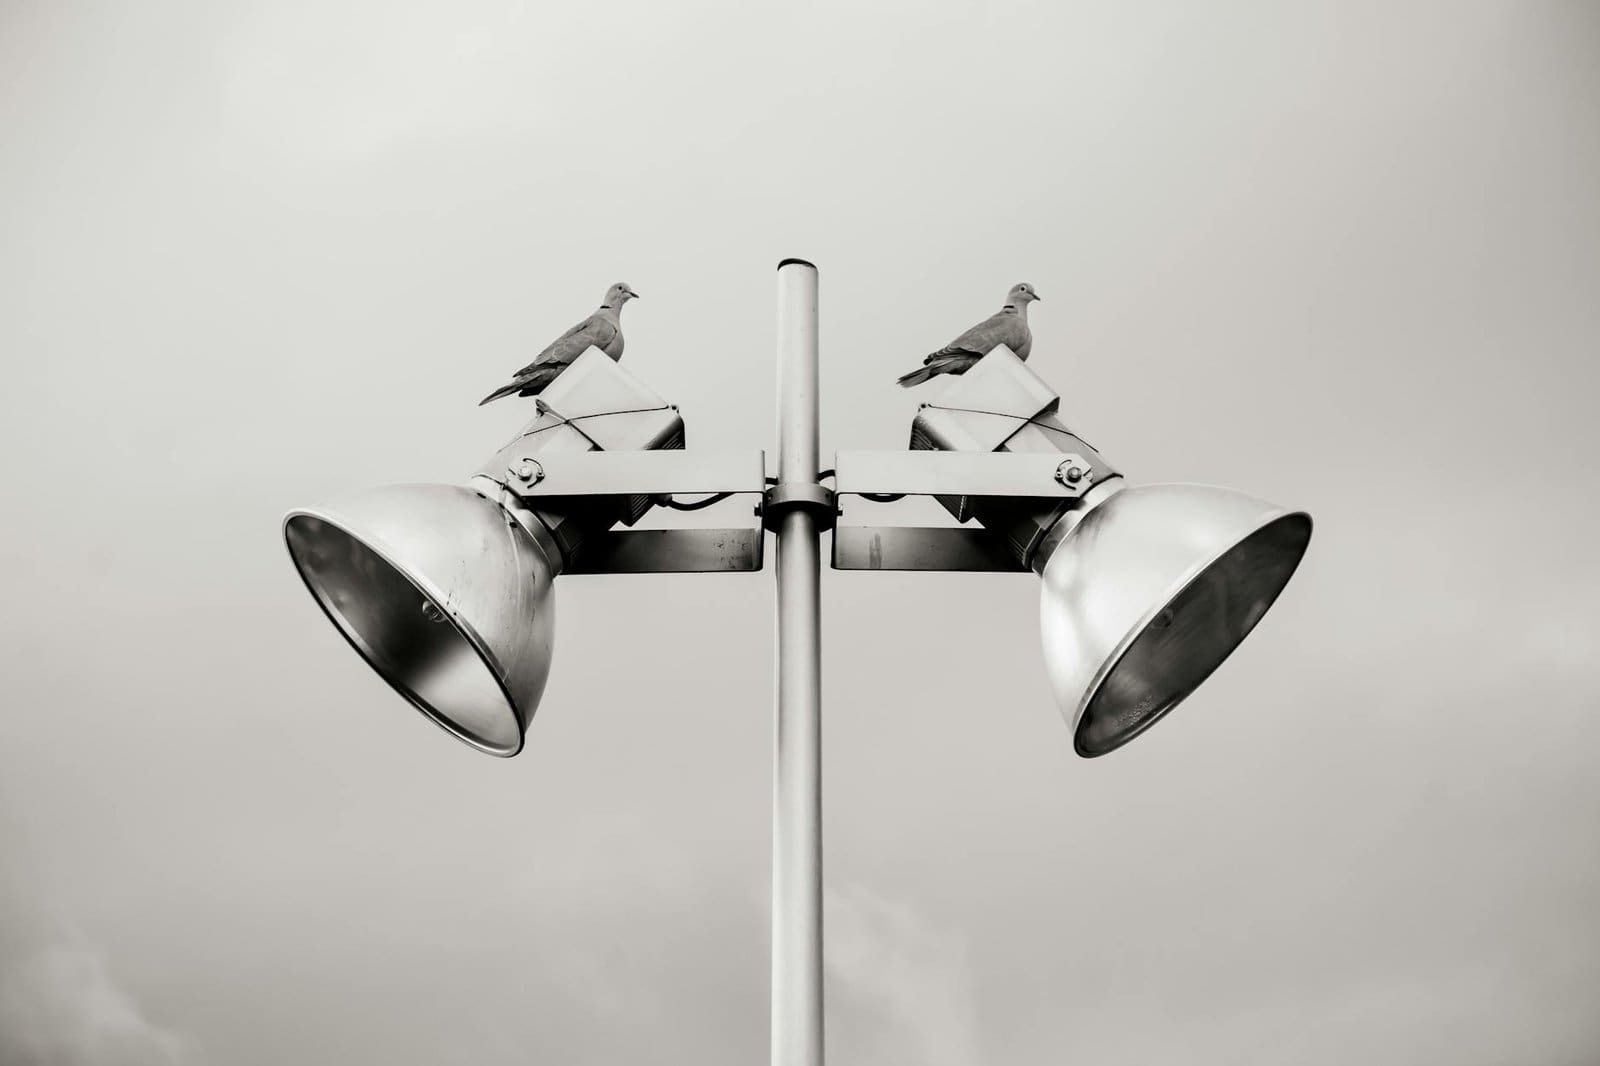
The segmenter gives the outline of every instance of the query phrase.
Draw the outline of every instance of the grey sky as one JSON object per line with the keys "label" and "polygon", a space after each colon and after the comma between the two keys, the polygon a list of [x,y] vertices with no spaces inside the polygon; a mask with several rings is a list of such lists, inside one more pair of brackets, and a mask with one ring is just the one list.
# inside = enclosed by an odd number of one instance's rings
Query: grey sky
{"label": "grey sky", "polygon": [[771,576],[560,580],[558,658],[525,754],[504,763],[471,752],[413,714],[346,649],[298,584],[278,538],[282,511],[376,482],[461,479],[528,415],[525,404],[474,405],[621,277],[644,295],[627,310],[628,367],[684,410],[692,447],[772,447],[774,263],[805,255],[822,268],[824,450],[901,446],[917,401],[892,381],[1027,279],[1040,289],[1032,364],[1063,391],[1066,420],[1137,479],[1220,482],[1310,510],[1319,522],[1306,565],[1256,634],[1178,713],[1126,749],[1092,763],[1075,757],[1039,665],[1036,582],[1027,576],[825,575],[829,1051],[836,1063],[1592,1063],[1600,1049],[1600,623],[1595,620],[1600,298],[1600,6],[1582,3],[515,4],[494,2],[0,4],[0,440],[12,506],[0,536],[9,608],[0,614],[0,1062],[83,1064],[759,1063],[766,1051]]}

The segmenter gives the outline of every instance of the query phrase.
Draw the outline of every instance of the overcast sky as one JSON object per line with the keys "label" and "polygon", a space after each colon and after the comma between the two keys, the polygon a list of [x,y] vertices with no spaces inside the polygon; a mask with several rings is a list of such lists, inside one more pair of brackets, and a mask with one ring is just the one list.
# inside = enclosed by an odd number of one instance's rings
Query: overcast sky
{"label": "overcast sky", "polygon": [[1584,2],[872,4],[383,2],[0,3],[0,447],[7,491],[0,731],[0,1063],[77,1066],[761,1063],[767,1044],[772,575],[560,579],[558,657],[525,753],[507,762],[481,756],[425,722],[353,656],[304,592],[280,543],[281,513],[378,482],[459,481],[531,414],[526,403],[474,404],[622,279],[644,295],[625,312],[628,368],[682,408],[692,447],[773,447],[774,264],[801,255],[822,269],[823,449],[901,447],[918,400],[892,380],[997,305],[1014,281],[1038,287],[1032,365],[1063,392],[1063,417],[1137,480],[1224,483],[1313,512],[1318,526],[1305,566],[1255,634],[1182,709],[1131,746],[1096,762],[1076,758],[1040,662],[1032,576],[825,574],[828,1044],[836,1064],[1592,1064],[1600,1053],[1600,555],[1600,499],[1600,6]]}

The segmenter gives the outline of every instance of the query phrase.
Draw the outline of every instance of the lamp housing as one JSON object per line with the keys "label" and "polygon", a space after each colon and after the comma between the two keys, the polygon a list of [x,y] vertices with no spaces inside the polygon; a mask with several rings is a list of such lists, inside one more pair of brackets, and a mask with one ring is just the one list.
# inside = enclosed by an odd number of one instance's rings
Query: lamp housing
{"label": "lamp housing", "polygon": [[[1233,652],[1280,594],[1309,546],[1311,517],[1229,489],[1203,485],[1130,485],[1096,450],[1058,419],[1058,394],[1003,345],[954,380],[937,402],[923,405],[912,424],[912,451],[987,452],[1014,456],[995,467],[1024,475],[1049,468],[1052,456],[1061,456],[1055,484],[1018,492],[988,472],[973,476],[952,465],[943,492],[932,493],[959,522],[974,520],[985,528],[983,537],[942,535],[957,531],[859,531],[836,539],[836,566],[842,549],[866,568],[883,568],[886,556],[918,569],[1031,569],[1041,576],[1041,633],[1047,676],[1080,755],[1095,758],[1127,743],[1177,706]],[[852,472],[852,491],[866,493]]]}
{"label": "lamp housing", "polygon": [[[633,524],[653,504],[650,494],[546,496],[530,494],[546,463],[601,449],[641,451],[684,447],[684,424],[677,411],[604,354],[591,348],[558,377],[538,400],[538,414],[463,486],[408,484],[369,491],[327,508],[295,510],[285,517],[283,531],[290,557],[319,606],[366,662],[430,720],[477,750],[506,758],[519,752],[546,685],[554,647],[554,577],[581,566],[589,548],[615,523]],[[516,490],[525,484],[531,491],[526,500]]]}

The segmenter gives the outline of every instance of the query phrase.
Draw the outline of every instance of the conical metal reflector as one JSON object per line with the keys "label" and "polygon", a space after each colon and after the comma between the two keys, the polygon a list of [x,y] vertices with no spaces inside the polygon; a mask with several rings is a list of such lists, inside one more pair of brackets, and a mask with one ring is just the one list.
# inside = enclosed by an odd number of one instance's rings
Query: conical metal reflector
{"label": "conical metal reflector", "polygon": [[1089,510],[1058,544],[1042,570],[1041,627],[1047,672],[1061,710],[1072,726],[1076,751],[1087,758],[1102,755],[1133,739],[1189,695],[1240,644],[1281,592],[1309,545],[1311,518],[1228,489],[1197,485],[1148,485],[1120,489]]}
{"label": "conical metal reflector", "polygon": [[440,726],[472,746],[499,757],[517,754],[546,684],[553,646],[552,564],[536,542],[502,508],[465,487],[415,484],[379,488],[328,509],[292,511],[284,521],[284,534],[293,563],[324,612],[362,657],[393,687]]}

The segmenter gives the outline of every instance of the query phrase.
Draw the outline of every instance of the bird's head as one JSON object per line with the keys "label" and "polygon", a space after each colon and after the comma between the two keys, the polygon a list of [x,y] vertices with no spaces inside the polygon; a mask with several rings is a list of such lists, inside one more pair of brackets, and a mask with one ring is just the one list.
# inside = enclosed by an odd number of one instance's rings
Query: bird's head
{"label": "bird's head", "polygon": [[628,284],[619,282],[609,287],[606,293],[602,306],[619,310],[629,299],[639,298],[639,294],[632,290]]}
{"label": "bird's head", "polygon": [[1018,283],[1009,290],[1006,301],[1008,306],[1023,307],[1030,303],[1041,299],[1032,285],[1028,283]]}

